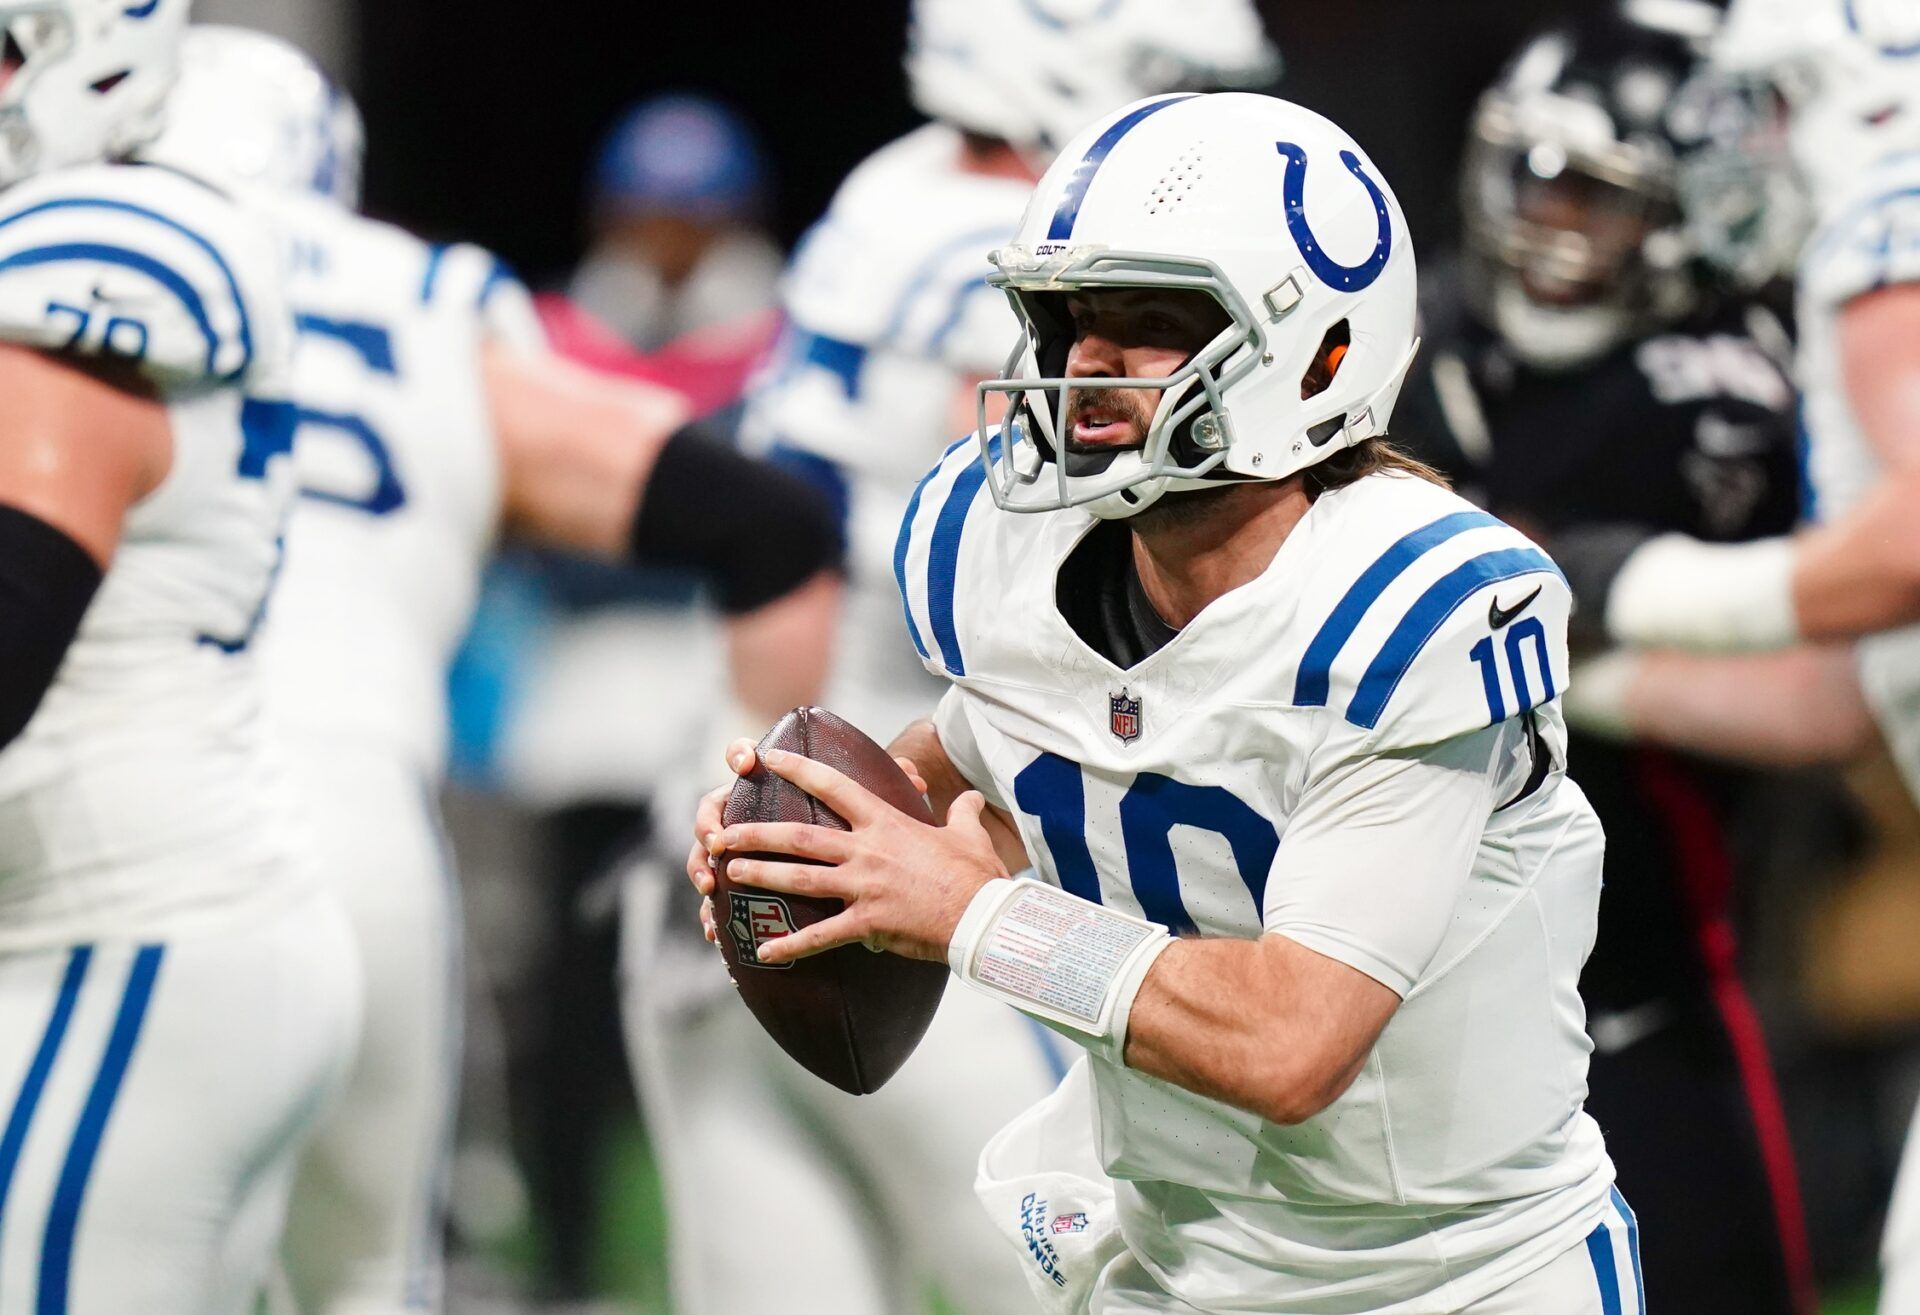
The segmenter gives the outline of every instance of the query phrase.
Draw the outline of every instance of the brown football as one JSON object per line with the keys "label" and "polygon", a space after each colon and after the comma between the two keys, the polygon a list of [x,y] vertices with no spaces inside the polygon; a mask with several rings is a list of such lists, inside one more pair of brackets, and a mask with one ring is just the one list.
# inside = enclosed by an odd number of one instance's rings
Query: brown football
{"label": "brown football", "polygon": [[[810,1072],[848,1093],[865,1094],[877,1090],[895,1074],[924,1035],[942,998],[948,975],[947,965],[847,946],[782,966],[761,965],[755,955],[760,943],[838,914],[842,901],[789,895],[731,883],[728,856],[723,856],[713,897],[721,949],[742,1000],[781,1048]],[[882,747],[832,712],[804,706],[785,715],[760,742],[760,749],[780,748],[831,765],[891,805],[930,825],[935,819],[907,776]],[[847,831],[844,820],[805,792],[759,765],[737,781],[724,809],[724,822],[803,822]]]}

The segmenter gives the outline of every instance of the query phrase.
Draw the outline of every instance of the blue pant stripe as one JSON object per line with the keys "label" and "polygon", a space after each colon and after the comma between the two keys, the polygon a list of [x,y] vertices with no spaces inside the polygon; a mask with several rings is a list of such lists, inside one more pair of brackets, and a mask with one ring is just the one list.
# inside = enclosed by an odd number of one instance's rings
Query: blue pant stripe
{"label": "blue pant stripe", "polygon": [[1587,1237],[1586,1244],[1594,1269],[1602,1303],[1603,1315],[1623,1315],[1620,1289],[1611,1231],[1606,1223],[1602,1222]]}
{"label": "blue pant stripe", "polygon": [[1637,1217],[1616,1185],[1611,1190],[1611,1199],[1625,1221],[1628,1229],[1628,1248],[1633,1270],[1638,1310],[1637,1315],[1646,1315],[1643,1274],[1638,1231]]}
{"label": "blue pant stripe", "polygon": [[18,1094],[0,1141],[0,1230],[4,1229],[6,1200],[31,1123],[70,1022],[92,955],[91,946],[80,946],[71,952],[48,1024]]}
{"label": "blue pant stripe", "polygon": [[165,948],[146,944],[136,953],[125,990],[104,1054],[60,1174],[48,1216],[42,1250],[36,1315],[66,1315],[75,1238],[86,1187],[113,1107],[136,1046]]}

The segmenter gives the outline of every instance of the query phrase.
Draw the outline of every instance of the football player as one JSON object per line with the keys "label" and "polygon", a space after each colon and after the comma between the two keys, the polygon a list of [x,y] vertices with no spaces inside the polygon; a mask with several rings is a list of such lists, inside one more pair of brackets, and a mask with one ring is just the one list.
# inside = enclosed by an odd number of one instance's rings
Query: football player
{"label": "football player", "polygon": [[[1611,637],[1624,643],[1722,651],[1869,635],[1854,649],[1858,685],[1912,792],[1920,798],[1920,625],[1920,524],[1911,512],[1920,488],[1920,131],[1920,4],[1913,0],[1740,0],[1731,8],[1715,59],[1730,71],[1761,74],[1786,104],[1788,146],[1819,219],[1800,255],[1797,274],[1798,368],[1816,527],[1794,538],[1724,548],[1670,535],[1635,544],[1629,539],[1596,570],[1588,594]],[[1689,735],[1766,750],[1820,740],[1794,725],[1849,701],[1846,689],[1819,702],[1792,699],[1807,679],[1805,666],[1643,661],[1631,654],[1605,672],[1591,715],[1638,726],[1706,681],[1714,695],[1689,713]],[[1887,1231],[1885,1311],[1920,1307],[1920,1141],[1911,1135]],[[1749,710],[1784,706],[1793,712],[1757,746]],[[1831,689],[1831,661],[1824,677],[1816,654],[1813,677]]]}
{"label": "football player", "polygon": [[[938,697],[903,627],[893,569],[896,532],[917,480],[950,441],[973,426],[976,385],[1003,368],[1019,326],[987,282],[986,251],[1011,235],[1034,182],[1061,145],[1089,121],[1140,96],[1184,86],[1251,85],[1272,79],[1278,62],[1249,0],[1193,0],[1173,19],[1164,0],[917,0],[906,67],[915,103],[934,120],[881,149],[855,169],[797,252],[784,291],[790,323],[772,366],[750,392],[742,439],[816,480],[841,506],[850,552],[848,598],[822,703],[883,741]],[[880,1093],[856,1099],[801,1073],[731,1000],[723,972],[683,917],[662,908],[669,886],[635,886],[633,902],[647,912],[631,951],[639,969],[628,1004],[637,1074],[666,1171],[675,1298],[692,1315],[771,1309],[853,1315],[909,1310],[930,1280],[965,1315],[1001,1315],[1024,1301],[1024,1284],[967,1188],[980,1147],[999,1126],[1053,1087],[1061,1072],[1054,1039],[1006,1008],[954,991],[917,1056]],[[817,1282],[799,1294],[785,1277],[802,1263]],[[728,1263],[744,1244],[770,1259],[764,1266]],[[710,984],[704,1001],[688,992],[688,978]],[[738,1135],[745,1125],[776,1131],[748,1141]],[[689,1224],[726,1215],[725,1232]]]}
{"label": "football player", "polygon": [[268,1270],[300,1147],[346,1071],[359,1019],[359,986],[346,919],[303,863],[263,737],[255,635],[292,489],[293,411],[280,392],[292,333],[273,243],[238,206],[200,182],[168,171],[118,163],[158,129],[187,16],[186,0],[0,0],[0,635],[0,1067],[8,1111],[0,1137],[0,1309],[63,1315],[244,1315]]}
{"label": "football player", "polygon": [[[1320,115],[1266,96],[1153,97],[1103,118],[1064,148],[995,264],[1027,332],[1019,376],[986,385],[1012,401],[1007,420],[955,445],[917,488],[896,556],[912,640],[952,689],[895,743],[947,807],[944,827],[915,825],[822,763],[771,753],[765,766],[831,805],[853,829],[720,824],[721,790],[702,803],[687,869],[697,888],[712,890],[712,854],[782,853],[826,864],[731,858],[735,880],[846,900],[846,911],[760,949],[773,965],[846,942],[947,962],[965,982],[1056,1027],[1087,1050],[1093,1108],[1068,1084],[991,1147],[981,1169],[1049,1310],[1144,1312],[1641,1312],[1635,1229],[1595,1122],[1582,1111],[1588,1048],[1576,979],[1594,939],[1603,835],[1565,768],[1566,586],[1551,561],[1517,532],[1456,496],[1382,438],[1414,352],[1415,260],[1402,210],[1360,145]],[[1091,1179],[1054,1150],[1092,1118],[1098,1149]],[[1085,1199],[1103,1186],[1111,1199],[1056,1211],[1063,1183]],[[735,771],[756,757],[744,740],[729,747]]]}
{"label": "football player", "polygon": [[[1715,6],[1678,0],[1658,8],[1605,11],[1550,26],[1524,45],[1475,111],[1463,185],[1467,258],[1428,281],[1423,350],[1396,416],[1396,438],[1464,483],[1490,510],[1555,535],[1586,524],[1627,525],[1730,543],[1791,532],[1799,507],[1793,388],[1769,351],[1786,347],[1786,333],[1765,310],[1708,273],[1686,219],[1702,200],[1682,185],[1682,165],[1706,147],[1713,99],[1700,59],[1720,17]],[[1580,980],[1595,1046],[1588,1103],[1644,1224],[1645,1279],[1655,1305],[1688,1310],[1811,1311],[1813,1292],[1792,1155],[1766,1048],[1734,963],[1727,830],[1747,780],[1698,759],[1574,734],[1573,771],[1610,836],[1597,947]]]}
{"label": "football player", "polygon": [[796,702],[822,669],[837,583],[837,541],[826,502],[803,482],[704,436],[674,391],[593,374],[544,353],[525,291],[497,260],[473,246],[437,246],[355,214],[361,136],[353,105],[298,49],[258,33],[204,26],[190,30],[166,131],[144,158],[219,180],[282,232],[297,331],[292,386],[301,498],[288,530],[286,567],[263,638],[271,710],[312,825],[311,847],[359,933],[368,1010],[358,1063],[302,1166],[288,1228],[286,1267],[302,1311],[337,1314],[440,1310],[445,1181],[460,1057],[460,919],[435,805],[445,759],[445,671],[469,620],[482,563],[501,532],[607,558],[699,568],[713,581],[740,660],[742,703],[770,719]]}

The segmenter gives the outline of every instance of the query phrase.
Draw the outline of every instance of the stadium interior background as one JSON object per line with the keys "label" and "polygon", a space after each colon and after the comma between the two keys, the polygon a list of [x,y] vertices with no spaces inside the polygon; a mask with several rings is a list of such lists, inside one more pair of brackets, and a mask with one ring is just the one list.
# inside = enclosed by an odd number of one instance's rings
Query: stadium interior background
{"label": "stadium interior background", "polygon": [[[727,100],[761,133],[773,176],[769,231],[786,248],[819,213],[851,165],[916,122],[901,73],[905,0],[660,5],[594,0],[539,6],[493,0],[198,0],[200,17],[275,30],[311,48],[356,94],[368,124],[367,210],[434,238],[460,238],[493,247],[537,287],[562,285],[587,240],[583,198],[596,142],[625,106],[663,91],[695,91]],[[507,567],[489,592],[495,631],[463,697],[480,705],[480,730],[461,732],[466,767],[452,813],[470,913],[475,1014],[454,1199],[454,1312],[473,1315],[533,1309],[664,1315],[659,1202],[633,1104],[615,1011],[615,900],[602,857],[642,821],[617,786],[543,790],[494,756],[513,713],[512,672],[553,610],[538,570]],[[1828,1313],[1870,1311],[1878,1221],[1920,1074],[1920,959],[1911,949],[1920,914],[1920,825],[1887,768],[1853,772],[1850,810],[1809,809],[1797,843],[1740,873],[1744,965],[1776,1051]],[[1453,239],[1459,153],[1471,105],[1526,32],[1574,0],[1352,0],[1326,5],[1262,3],[1286,62],[1280,92],[1330,114],[1368,145],[1400,194],[1424,253]],[[667,676],[641,666],[621,694],[636,706],[677,697]],[[1813,777],[1783,776],[1767,796],[1774,809],[1798,809]],[[660,585],[665,615],[677,591]]]}

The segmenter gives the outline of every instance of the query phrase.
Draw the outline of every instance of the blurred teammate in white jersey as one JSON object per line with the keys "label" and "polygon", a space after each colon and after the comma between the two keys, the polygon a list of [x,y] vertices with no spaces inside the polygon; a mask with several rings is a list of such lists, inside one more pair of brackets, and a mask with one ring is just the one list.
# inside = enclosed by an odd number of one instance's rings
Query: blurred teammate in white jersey
{"label": "blurred teammate in white jersey", "polygon": [[0,5],[0,543],[0,1099],[0,1312],[48,1315],[240,1315],[251,1310],[281,1226],[298,1149],[346,1071],[360,1009],[347,923],[304,866],[264,744],[254,632],[278,559],[277,542],[292,492],[292,412],[283,397],[290,330],[274,243],[248,215],[206,184],[170,171],[115,163],[156,132],[186,19],[186,0],[8,0]]}
{"label": "blurred teammate in white jersey", "polygon": [[[1414,254],[1400,207],[1357,142],[1312,111],[1261,95],[1152,97],[1101,119],[1063,149],[995,263],[1026,328],[1006,421],[954,446],[919,486],[899,538],[900,581],[915,646],[951,687],[932,716],[896,739],[947,808],[945,826],[915,824],[827,766],[784,753],[766,764],[849,819],[851,833],[794,825],[718,826],[722,790],[701,806],[688,875],[710,891],[709,853],[790,853],[827,866],[733,858],[742,883],[846,899],[845,912],[759,948],[769,967],[849,941],[951,964],[962,981],[1053,1025],[1089,1052],[1064,1084],[982,1156],[982,1195],[1027,1264],[1041,1310],[1119,1315],[1463,1315],[1641,1315],[1635,1225],[1583,1096],[1589,1049],[1576,979],[1595,936],[1602,842],[1598,820],[1565,772],[1566,586],[1550,560],[1514,530],[1473,507],[1382,441],[1414,350]],[[1091,1122],[1097,1154],[1068,1155]]]}
{"label": "blurred teammate in white jersey", "polygon": [[292,386],[301,496],[287,536],[287,564],[263,635],[270,700],[312,827],[312,847],[359,933],[370,1009],[350,1085],[303,1164],[285,1251],[296,1298],[306,1315],[369,1315],[441,1309],[445,1173],[460,1061],[459,903],[435,813],[445,756],[445,669],[468,622],[483,561],[500,531],[603,556],[697,566],[715,583],[746,672],[762,683],[742,689],[744,703],[771,717],[797,700],[825,657],[820,635],[831,612],[834,533],[824,501],[791,475],[743,458],[685,426],[686,404],[671,390],[596,376],[543,353],[525,292],[497,260],[473,246],[438,247],[352,213],[359,177],[359,123],[351,104],[300,51],[263,34],[211,27],[191,29],[167,131],[145,156],[218,178],[283,230],[297,335]]}
{"label": "blurred teammate in white jersey", "polygon": [[[849,586],[830,679],[815,699],[883,741],[937,696],[908,639],[894,582],[894,539],[916,482],[943,447],[973,426],[976,384],[1000,371],[1019,331],[1002,298],[986,285],[987,252],[1011,234],[1033,184],[1062,142],[1095,117],[1143,94],[1185,86],[1258,85],[1276,76],[1279,62],[1248,0],[987,0],[918,0],[906,66],[914,102],[934,120],[881,149],[850,174],[792,262],[783,294],[789,325],[770,368],[750,391],[742,441],[816,480],[841,508],[849,549]],[[979,1147],[1003,1122],[1052,1087],[1062,1071],[1055,1041],[1008,1009],[952,992],[925,1045],[885,1091],[856,1100],[799,1071],[738,1007],[690,919],[654,909],[638,934],[649,943],[664,923],[669,945],[641,944],[639,978],[629,1004],[638,1076],[666,1169],[675,1298],[689,1315],[772,1309],[852,1315],[909,1310],[931,1282],[956,1312],[994,1315],[1017,1308],[1024,1288],[966,1187]],[[744,1247],[790,1259],[751,1267],[726,1260]],[[797,1293],[785,1273],[803,1262],[813,1281]],[[690,972],[713,987],[703,998],[681,984]],[[741,1139],[742,1126],[779,1129],[767,1138]],[[659,888],[636,892],[636,901],[665,898]],[[725,1216],[724,1231],[698,1224]]]}

